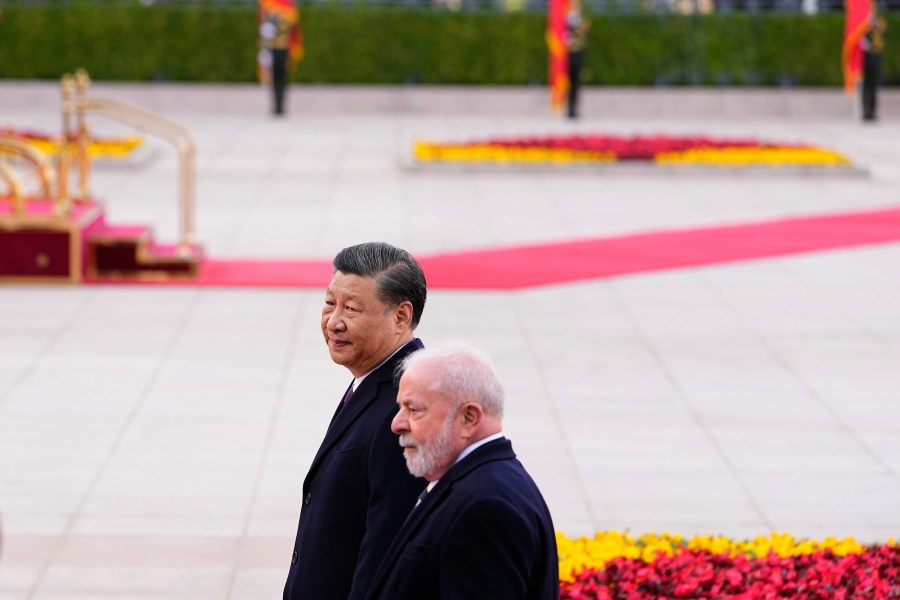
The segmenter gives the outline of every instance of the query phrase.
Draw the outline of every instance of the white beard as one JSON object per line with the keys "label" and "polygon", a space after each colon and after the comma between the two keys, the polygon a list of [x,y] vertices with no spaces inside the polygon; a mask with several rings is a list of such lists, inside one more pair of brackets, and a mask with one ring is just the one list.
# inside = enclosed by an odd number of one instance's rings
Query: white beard
{"label": "white beard", "polygon": [[410,436],[400,435],[399,444],[404,447],[412,447],[417,450],[413,453],[404,452],[408,470],[414,476],[423,478],[426,474],[436,472],[443,463],[448,461],[451,449],[452,427],[452,418],[447,420],[436,437],[426,445],[419,445]]}

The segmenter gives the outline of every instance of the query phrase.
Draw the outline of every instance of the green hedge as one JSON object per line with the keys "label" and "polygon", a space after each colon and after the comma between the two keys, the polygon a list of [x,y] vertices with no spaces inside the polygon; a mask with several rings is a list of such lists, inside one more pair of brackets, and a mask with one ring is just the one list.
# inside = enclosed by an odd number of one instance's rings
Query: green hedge
{"label": "green hedge", "polygon": [[[255,80],[256,19],[254,6],[78,4],[33,6],[11,4],[0,13],[0,78],[56,78],[83,65],[96,80],[246,82]],[[292,79],[299,82],[374,84],[420,83],[429,84],[542,84],[546,82],[545,18],[538,14],[453,13],[438,11],[317,5],[302,8],[306,56]],[[843,16],[717,14],[708,16],[596,15],[587,53],[588,85],[650,85],[659,84],[835,86],[841,83],[840,54]],[[883,73],[887,84],[900,84],[900,44],[891,44],[891,33],[900,31],[900,19],[890,15]]]}

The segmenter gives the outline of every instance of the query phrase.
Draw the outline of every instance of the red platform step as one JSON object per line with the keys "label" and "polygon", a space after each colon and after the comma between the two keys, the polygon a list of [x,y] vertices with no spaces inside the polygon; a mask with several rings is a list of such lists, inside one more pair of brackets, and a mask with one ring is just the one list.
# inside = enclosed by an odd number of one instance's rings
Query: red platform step
{"label": "red platform step", "polygon": [[51,200],[29,200],[21,212],[14,211],[10,202],[0,202],[0,281],[29,282],[78,282],[84,279],[159,279],[192,277],[196,275],[203,252],[199,246],[160,245],[154,242],[151,228],[143,226],[112,226],[106,223],[103,205],[93,201],[78,203],[63,216]]}
{"label": "red platform step", "polygon": [[160,245],[154,242],[151,228],[144,226],[111,226],[104,223],[99,227],[95,228],[87,234],[87,245],[88,251],[86,277],[91,279],[106,278],[163,278],[175,276],[195,276],[203,252],[199,246]]}

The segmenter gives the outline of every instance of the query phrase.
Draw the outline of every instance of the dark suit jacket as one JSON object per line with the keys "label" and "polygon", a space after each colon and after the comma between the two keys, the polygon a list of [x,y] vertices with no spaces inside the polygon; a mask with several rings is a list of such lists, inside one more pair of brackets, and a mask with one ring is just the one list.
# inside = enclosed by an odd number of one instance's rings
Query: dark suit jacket
{"label": "dark suit jacket", "polygon": [[390,429],[391,421],[397,411],[394,371],[399,361],[412,352],[423,347],[421,341],[415,339],[402,348],[389,360],[367,376],[344,408],[339,406],[303,483],[301,511],[292,561],[283,595],[284,600],[346,600],[364,595],[384,554],[427,482],[409,475],[397,436]]}
{"label": "dark suit jacket", "polygon": [[388,600],[425,599],[484,600],[513,599],[546,600],[559,598],[558,558],[554,529],[549,511],[536,485],[516,458],[509,440],[503,438],[485,444],[451,468],[407,519],[390,548],[376,575],[368,598]]}

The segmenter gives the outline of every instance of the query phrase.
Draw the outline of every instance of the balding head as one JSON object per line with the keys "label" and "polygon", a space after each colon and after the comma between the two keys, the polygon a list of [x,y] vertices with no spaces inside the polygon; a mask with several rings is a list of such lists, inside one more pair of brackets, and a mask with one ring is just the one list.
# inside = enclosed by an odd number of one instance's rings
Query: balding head
{"label": "balding head", "polygon": [[466,447],[500,431],[502,426],[504,393],[490,360],[484,352],[466,344],[455,342],[418,351],[408,356],[399,367],[400,380],[398,398],[399,411],[392,423],[392,430],[399,435],[410,471],[417,476],[423,476],[430,480],[439,479]]}

